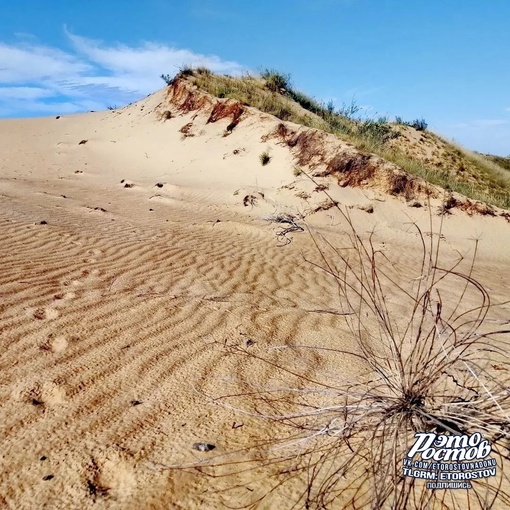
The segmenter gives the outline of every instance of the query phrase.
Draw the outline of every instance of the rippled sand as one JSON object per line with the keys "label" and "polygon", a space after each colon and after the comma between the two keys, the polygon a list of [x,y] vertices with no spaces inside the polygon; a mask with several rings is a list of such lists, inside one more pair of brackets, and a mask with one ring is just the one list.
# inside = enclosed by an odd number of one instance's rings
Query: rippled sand
{"label": "rippled sand", "polygon": [[[353,345],[341,316],[326,312],[339,308],[336,282],[304,259],[321,261],[308,231],[292,233],[286,246],[277,237],[278,225],[263,219],[278,212],[304,212],[309,201],[295,195],[310,184],[293,176],[293,160],[286,148],[260,139],[273,125],[271,120],[250,119],[225,138],[223,125],[209,125],[187,113],[163,122],[154,113],[163,96],[162,92],[123,110],[49,119],[0,121],[0,178],[0,506],[8,508],[215,508],[246,503],[270,488],[267,479],[252,472],[232,479],[230,485],[247,484],[241,491],[224,491],[230,483],[180,470],[160,470],[157,466],[187,463],[249,447],[286,433],[286,429],[212,401],[213,397],[235,392],[236,380],[258,387],[304,384],[290,372],[322,381],[337,374],[354,378],[364,370],[350,359],[333,359],[324,351],[309,349],[278,354],[289,374],[247,355],[232,354],[232,345],[262,357],[283,346],[302,345],[320,347]],[[415,268],[420,255],[420,241],[409,225],[416,220],[426,231],[430,216],[427,208],[411,209],[404,202],[371,190],[332,189],[331,193],[350,209],[360,234],[376,229],[376,241],[401,268]],[[504,218],[470,217],[458,211],[444,220],[444,257],[452,261],[458,251],[469,252],[471,237],[482,235],[477,275],[497,299],[504,299],[509,266],[508,225]],[[332,208],[307,217],[314,233],[342,246],[345,225]],[[283,508],[301,488],[299,479],[280,492],[267,508]],[[192,448],[197,441],[216,445],[214,452],[198,452]],[[192,119],[195,123],[194,136],[183,137],[181,128]],[[263,168],[258,155],[269,147],[273,159]],[[360,210],[367,202],[374,205],[374,214]],[[255,196],[253,205],[242,205],[247,195]],[[501,311],[502,318],[509,314],[508,306]]]}

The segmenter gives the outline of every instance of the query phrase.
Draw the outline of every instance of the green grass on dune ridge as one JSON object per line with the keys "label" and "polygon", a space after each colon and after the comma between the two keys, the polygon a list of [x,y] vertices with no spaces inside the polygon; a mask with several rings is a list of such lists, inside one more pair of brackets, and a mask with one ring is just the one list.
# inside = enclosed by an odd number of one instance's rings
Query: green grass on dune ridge
{"label": "green grass on dune ridge", "polygon": [[[324,104],[294,88],[289,76],[273,70],[266,70],[259,76],[245,75],[238,77],[214,74],[205,68],[184,68],[177,76],[186,76],[201,89],[219,98],[231,98],[281,119],[335,134],[341,139],[351,143],[359,150],[376,154],[397,165],[410,174],[421,177],[431,183],[480,201],[506,209],[510,209],[510,159],[483,155],[465,150],[426,130],[427,124],[423,119],[405,123],[398,117],[396,122],[389,122],[387,117],[361,118],[360,109],[354,102],[335,110],[333,103]],[[424,139],[440,148],[440,154],[432,161],[413,156],[401,133],[401,126],[416,131]],[[171,79],[167,76],[161,76],[169,83]]]}
{"label": "green grass on dune ridge", "polygon": [[504,157],[487,154],[483,156],[506,170],[510,171],[510,156]]}

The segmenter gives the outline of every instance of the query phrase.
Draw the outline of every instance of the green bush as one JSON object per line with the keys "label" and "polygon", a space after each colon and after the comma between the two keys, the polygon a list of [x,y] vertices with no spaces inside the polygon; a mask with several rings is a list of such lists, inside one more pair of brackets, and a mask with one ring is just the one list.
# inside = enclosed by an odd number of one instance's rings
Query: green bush
{"label": "green bush", "polygon": [[422,119],[416,119],[412,121],[404,121],[401,116],[396,116],[394,121],[398,124],[412,127],[417,130],[420,131],[424,131],[427,129],[428,125],[425,119],[421,118]]}
{"label": "green bush", "polygon": [[281,92],[283,88],[283,90],[290,90],[291,88],[290,75],[281,73],[273,69],[267,69],[261,73],[261,77],[266,81],[266,85],[268,89],[274,92]]}
{"label": "green bush", "polygon": [[398,135],[387,123],[386,119],[383,117],[378,120],[368,119],[361,122],[358,127],[358,134],[368,142],[377,145],[382,145],[392,139],[396,138]]}
{"label": "green bush", "polygon": [[161,73],[160,78],[163,79],[168,86],[172,84],[175,78],[168,74],[162,74]]}

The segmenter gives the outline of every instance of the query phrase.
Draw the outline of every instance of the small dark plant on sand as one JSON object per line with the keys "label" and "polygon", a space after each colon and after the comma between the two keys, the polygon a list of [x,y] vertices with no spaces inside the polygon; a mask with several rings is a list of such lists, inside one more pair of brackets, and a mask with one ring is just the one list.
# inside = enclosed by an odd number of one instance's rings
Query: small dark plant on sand
{"label": "small dark plant on sand", "polygon": [[166,85],[170,85],[173,83],[174,79],[174,78],[172,75],[168,74],[161,74],[160,77],[166,84]]}
{"label": "small dark plant on sand", "polygon": [[264,152],[260,154],[259,159],[262,166],[265,166],[270,162],[271,158],[271,157],[268,151],[264,151]]}

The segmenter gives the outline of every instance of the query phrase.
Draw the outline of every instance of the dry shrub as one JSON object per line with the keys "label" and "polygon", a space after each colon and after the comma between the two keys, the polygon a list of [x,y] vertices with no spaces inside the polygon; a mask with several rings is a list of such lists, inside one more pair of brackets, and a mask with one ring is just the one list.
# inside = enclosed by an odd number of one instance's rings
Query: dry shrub
{"label": "dry shrub", "polygon": [[335,201],[330,198],[327,198],[327,199],[318,204],[313,210],[312,212],[315,213],[323,211],[326,211],[338,205],[338,202]]}
{"label": "dry shrub", "polygon": [[214,107],[206,123],[213,123],[225,118],[231,119],[231,123],[227,126],[226,130],[230,132],[237,126],[240,121],[241,117],[244,112],[244,109],[240,102],[234,101],[226,101],[222,102],[218,102]]}
{"label": "dry shrub", "polygon": [[295,196],[304,200],[307,200],[311,198],[311,195],[305,191],[299,191]]}
{"label": "dry shrub", "polygon": [[339,153],[330,160],[324,172],[315,175],[320,176],[333,175],[338,178],[338,183],[342,186],[359,186],[366,183],[373,178],[376,172],[376,166],[372,163],[372,159],[370,155],[359,153],[352,154],[346,153]]}
{"label": "dry shrub", "polygon": [[414,200],[417,196],[428,195],[430,194],[430,188],[424,180],[413,177],[403,172],[394,172],[389,175],[388,193],[397,196],[403,196],[408,201]]}
{"label": "dry shrub", "polygon": [[289,131],[286,125],[282,123],[279,123],[276,129],[276,136],[284,141],[286,141]]}
{"label": "dry shrub", "polygon": [[[300,232],[304,232],[304,228],[297,223],[297,219],[294,215],[282,213],[283,214],[278,214],[267,217],[266,219],[271,222],[277,223],[280,227],[276,234],[277,239],[280,247],[290,244],[292,242],[292,238],[287,236],[292,233]],[[249,340],[248,345],[249,347],[251,345]]]}
{"label": "dry shrub", "polygon": [[279,139],[283,144],[290,148],[296,159],[297,165],[305,165],[311,168],[315,168],[320,165],[324,164],[326,157],[324,143],[324,133],[314,129],[309,128],[305,128],[297,130],[292,129],[283,123],[279,123],[275,130],[262,138],[262,142],[272,138]]}
{"label": "dry shrub", "polygon": [[169,120],[173,118],[173,115],[171,111],[167,110],[164,110],[160,115],[160,120],[167,121],[165,120]]}
{"label": "dry shrub", "polygon": [[257,198],[255,195],[246,195],[243,199],[243,204],[245,207],[250,206],[254,207],[253,206],[257,205],[258,196]]}
{"label": "dry shrub", "polygon": [[448,215],[452,213],[449,211],[459,205],[460,202],[454,197],[452,193],[447,193],[441,205],[438,210],[438,214],[441,215]]}
{"label": "dry shrub", "polygon": [[295,154],[298,165],[305,165],[312,168],[324,163],[324,153],[322,136],[318,131],[307,130],[296,133],[292,138],[287,140],[287,145],[292,149]]}
{"label": "dry shrub", "polygon": [[[347,212],[342,212],[350,233],[349,251],[314,237],[322,262],[318,264],[312,263],[336,280],[348,327],[357,344],[353,350],[330,348],[328,356],[336,354],[366,363],[369,376],[357,382],[351,381],[339,386],[337,382],[323,381],[314,390],[331,392],[331,403],[320,409],[311,407],[301,415],[316,418],[315,430],[320,437],[307,452],[308,488],[302,500],[307,508],[336,508],[336,503],[351,508],[489,508],[510,505],[509,494],[502,484],[506,479],[502,463],[507,456],[510,434],[508,378],[508,329],[492,330],[487,320],[492,305],[489,294],[473,276],[477,247],[476,241],[471,260],[462,272],[463,258],[447,266],[442,266],[440,254],[441,229],[427,241],[423,232],[415,225],[422,247],[422,257],[416,274],[399,275],[398,267],[375,247],[372,235],[365,241],[357,233]],[[454,492],[428,490],[423,481],[403,477],[401,467],[416,432],[432,432],[457,435],[480,432],[491,441],[495,457],[499,457],[499,474],[495,478],[472,481],[473,489],[458,496]],[[300,426],[311,439],[310,422],[303,418]],[[395,303],[408,302],[406,310]],[[456,297],[447,289],[457,289]],[[302,386],[311,391],[310,382]]]}
{"label": "dry shrub", "polygon": [[[482,202],[476,202],[468,199],[456,205],[458,208],[466,212],[470,215],[476,214],[480,214],[486,216],[496,216],[496,212],[494,208],[490,205],[486,203]],[[504,213],[500,215],[504,216]]]}
{"label": "dry shrub", "polygon": [[327,184],[317,184],[313,191],[315,192],[319,192],[326,191],[329,189],[329,185]]}
{"label": "dry shrub", "polygon": [[173,104],[183,113],[189,113],[189,112],[212,107],[213,103],[213,98],[193,87],[190,83],[182,79],[176,79],[168,88],[167,95],[171,102]]}
{"label": "dry shrub", "polygon": [[185,138],[194,136],[194,135],[191,131],[194,123],[190,122],[181,127],[181,129],[179,130],[183,135],[183,139]]}

